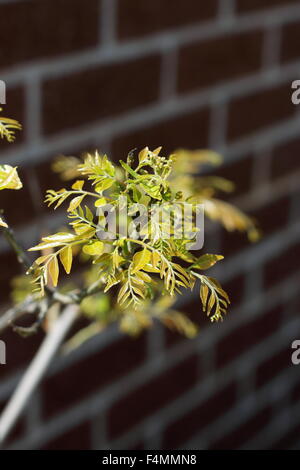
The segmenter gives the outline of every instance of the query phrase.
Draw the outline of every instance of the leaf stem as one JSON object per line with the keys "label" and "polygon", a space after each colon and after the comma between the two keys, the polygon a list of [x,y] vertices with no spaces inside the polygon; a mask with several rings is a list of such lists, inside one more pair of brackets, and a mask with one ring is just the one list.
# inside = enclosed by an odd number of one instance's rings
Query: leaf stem
{"label": "leaf stem", "polygon": [[[9,226],[5,227],[1,227],[1,228],[8,243],[12,249],[15,253],[19,262],[23,265],[26,270],[30,269],[31,263],[25,251],[16,239],[14,232]],[[5,222],[5,219],[2,214],[2,218]]]}

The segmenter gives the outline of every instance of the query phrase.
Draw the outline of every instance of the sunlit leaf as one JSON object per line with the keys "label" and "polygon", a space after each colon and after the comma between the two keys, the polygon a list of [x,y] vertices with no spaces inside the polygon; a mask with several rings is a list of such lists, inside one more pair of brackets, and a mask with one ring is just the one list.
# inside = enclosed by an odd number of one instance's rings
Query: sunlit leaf
{"label": "sunlit leaf", "polygon": [[81,203],[85,196],[83,194],[82,196],[78,196],[73,199],[72,200],[68,208],[68,212],[72,212],[76,210],[76,209]]}
{"label": "sunlit leaf", "polygon": [[0,226],[7,228],[8,226],[0,216]]}
{"label": "sunlit leaf", "polygon": [[16,167],[12,167],[9,165],[0,165],[0,190],[7,189],[12,189],[17,190],[22,188],[22,183],[18,175]]}
{"label": "sunlit leaf", "polygon": [[142,269],[150,262],[151,256],[151,252],[145,248],[141,251],[137,252],[133,257],[133,268],[132,272],[134,273]]}
{"label": "sunlit leaf", "polygon": [[78,180],[72,185],[72,189],[81,191],[84,185],[84,180]]}
{"label": "sunlit leaf", "polygon": [[221,255],[209,254],[205,254],[200,257],[196,262],[192,264],[191,268],[197,268],[202,270],[206,270],[213,266],[220,260],[224,259],[225,258]]}
{"label": "sunlit leaf", "polygon": [[54,287],[56,287],[58,283],[59,271],[59,267],[58,262],[56,256],[53,256],[51,260],[48,265],[48,271],[52,281]]}
{"label": "sunlit leaf", "polygon": [[92,255],[101,255],[103,252],[104,247],[104,243],[100,241],[95,241],[91,243],[83,246],[83,251],[85,254]]}
{"label": "sunlit leaf", "polygon": [[67,274],[69,274],[71,270],[73,257],[72,250],[71,246],[66,246],[59,254],[60,260]]}

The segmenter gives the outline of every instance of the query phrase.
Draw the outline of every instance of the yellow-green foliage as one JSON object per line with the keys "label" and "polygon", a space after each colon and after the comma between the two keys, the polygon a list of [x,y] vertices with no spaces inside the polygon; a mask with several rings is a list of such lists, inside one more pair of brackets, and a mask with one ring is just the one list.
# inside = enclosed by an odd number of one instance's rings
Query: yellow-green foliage
{"label": "yellow-green foliage", "polygon": [[[221,223],[228,230],[238,230],[248,232],[249,238],[254,240],[258,234],[252,219],[233,206],[215,197],[219,191],[233,192],[233,184],[224,178],[199,175],[204,164],[218,165],[222,162],[220,156],[214,152],[178,150],[168,158],[160,156],[161,148],[151,151],[146,147],[135,156],[131,151],[128,156],[126,162],[120,161],[120,165],[115,165],[97,152],[85,155],[83,159],[72,157],[60,157],[55,163],[54,168],[65,181],[78,178],[69,188],[47,191],[46,203],[56,208],[67,202],[66,210],[69,220],[69,229],[42,238],[42,242],[29,250],[42,252],[28,272],[33,291],[41,296],[45,295],[45,286],[58,286],[61,269],[67,274],[71,273],[74,255],[86,261],[90,267],[85,274],[85,283],[80,310],[92,321],[91,326],[80,331],[68,344],[68,348],[76,347],[89,336],[96,334],[112,321],[118,321],[122,330],[133,335],[150,326],[155,319],[189,337],[195,337],[198,327],[181,312],[174,308],[176,296],[186,290],[193,290],[198,282],[199,295],[203,310],[212,321],[221,321],[231,301],[216,279],[203,273],[224,257],[214,254],[197,255],[187,248],[191,242],[192,238],[178,238],[174,228],[169,239],[164,238],[164,220],[159,220],[156,224],[143,227],[145,235],[142,239],[130,238],[122,233],[117,233],[114,239],[99,239],[97,234],[103,223],[103,218],[97,211],[107,203],[116,206],[121,195],[127,202],[129,224],[134,218],[134,204],[139,203],[145,205],[149,214],[154,204],[160,203],[178,205],[189,202],[195,212],[199,203],[203,204],[206,216]],[[15,168],[5,165],[0,167],[0,189],[20,189],[22,185]],[[30,292],[29,285],[19,278],[14,282],[13,297],[18,302]],[[72,286],[67,289],[62,282],[59,286],[71,296],[82,292]],[[0,219],[0,224],[6,228],[6,223]]]}
{"label": "yellow-green foliage", "polygon": [[[22,182],[21,182],[17,172],[17,168],[12,167],[9,165],[0,165],[0,190],[8,189],[12,189],[17,190],[22,188]],[[0,217],[0,226],[4,227],[8,227],[5,221]]]}
{"label": "yellow-green foliage", "polygon": [[[17,130],[21,130],[22,128],[21,124],[17,121],[16,120],[0,116],[0,138],[4,138],[10,143],[14,142],[15,138],[15,131]],[[0,108],[0,113],[2,110],[2,108]]]}
{"label": "yellow-green foliage", "polygon": [[[203,273],[221,259],[221,255],[207,254],[197,257],[186,248],[192,239],[177,239],[175,233],[168,239],[163,238],[164,222],[160,221],[155,227],[147,226],[148,236],[142,239],[133,239],[118,233],[115,240],[100,240],[97,236],[97,229],[102,220],[96,214],[96,210],[107,203],[116,205],[120,196],[126,197],[129,215],[134,203],[143,203],[150,211],[152,205],[158,202],[173,204],[192,203],[204,203],[207,216],[222,222],[227,229],[255,231],[252,220],[230,205],[213,197],[216,189],[232,190],[232,184],[223,178],[196,177],[195,173],[203,163],[219,163],[220,157],[212,152],[189,152],[181,150],[167,158],[160,155],[161,148],[151,151],[147,147],[140,152],[136,164],[133,153],[129,154],[126,162],[120,161],[120,166],[113,165],[106,156],[100,156],[97,152],[85,155],[83,163],[72,157],[71,163],[65,156],[55,163],[55,169],[61,173],[66,181],[76,175],[80,178],[68,189],[64,188],[59,191],[48,190],[46,200],[49,206],[57,207],[68,201],[67,211],[70,222],[70,230],[45,237],[30,251],[42,251],[42,255],[36,261],[32,269],[36,286],[43,295],[46,284],[57,286],[61,267],[69,274],[72,267],[73,256],[81,252],[88,256],[93,266],[93,285],[105,294],[112,290],[110,313],[113,319],[119,319],[123,330],[135,333],[150,325],[153,318],[157,318],[171,328],[175,328],[191,337],[196,333],[196,326],[181,313],[171,309],[175,300],[174,293],[179,294],[186,289],[193,290],[196,283],[200,284],[199,293],[203,309],[212,321],[222,320],[230,302],[228,296],[217,281]],[[89,316],[97,317],[93,302],[85,300],[82,306]],[[161,301],[167,298],[167,305]],[[98,303],[97,294],[94,298]]]}

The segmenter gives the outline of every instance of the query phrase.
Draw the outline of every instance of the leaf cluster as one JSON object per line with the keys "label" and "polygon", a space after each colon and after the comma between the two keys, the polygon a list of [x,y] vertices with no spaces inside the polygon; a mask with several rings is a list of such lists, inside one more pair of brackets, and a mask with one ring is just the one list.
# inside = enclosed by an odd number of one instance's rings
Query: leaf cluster
{"label": "leaf cluster", "polygon": [[[175,298],[175,294],[180,294],[186,289],[193,290],[198,281],[200,285],[199,294],[203,305],[203,309],[212,321],[221,320],[227,309],[229,302],[227,295],[215,280],[204,275],[203,271],[208,269],[224,257],[219,255],[207,254],[197,257],[186,247],[194,240],[190,238],[177,238],[176,231],[173,227],[168,238],[164,237],[166,223],[164,217],[156,221],[154,225],[148,222],[140,228],[141,238],[131,238],[118,231],[114,239],[98,237],[99,227],[105,230],[101,209],[108,202],[113,206],[118,203],[120,196],[126,199],[129,223],[134,221],[134,208],[137,203],[144,204],[149,216],[157,203],[167,206],[185,204],[189,199],[172,184],[172,172],[177,158],[174,154],[167,158],[160,155],[161,148],[151,151],[146,147],[135,157],[133,153],[128,154],[126,162],[120,160],[120,166],[113,165],[105,155],[87,154],[83,162],[78,165],[76,170],[82,179],[75,180],[70,189],[64,188],[58,191],[48,190],[46,197],[47,204],[56,208],[68,201],[67,210],[70,230],[45,237],[30,251],[41,251],[42,255],[35,261],[33,268],[35,286],[43,296],[46,285],[57,287],[61,267],[67,274],[71,272],[73,257],[80,252],[89,259],[93,266],[95,288],[102,292],[113,292],[112,299],[116,299],[111,306],[114,318],[119,318],[123,330],[139,331],[139,325],[148,325],[156,310],[154,306],[160,298]],[[161,311],[156,317],[169,326],[176,324],[178,330],[183,331],[190,337],[197,329],[180,311],[172,316],[168,309],[164,309],[164,316]]]}
{"label": "leaf cluster", "polygon": [[[0,116],[0,138],[4,139],[5,138],[9,143],[13,143],[15,139],[15,131],[20,130],[22,129],[22,125],[17,121],[13,119]],[[2,108],[0,108],[0,113],[2,110]]]}

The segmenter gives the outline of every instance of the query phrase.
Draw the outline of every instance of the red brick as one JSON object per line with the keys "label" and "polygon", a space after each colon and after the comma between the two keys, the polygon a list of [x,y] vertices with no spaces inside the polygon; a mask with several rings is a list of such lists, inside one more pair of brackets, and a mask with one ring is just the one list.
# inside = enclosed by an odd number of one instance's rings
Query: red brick
{"label": "red brick", "polygon": [[114,438],[137,424],[145,418],[153,413],[182,394],[194,385],[197,379],[197,365],[198,361],[196,356],[192,356],[175,367],[165,372],[139,388],[115,403],[109,413],[108,424],[110,438]]}
{"label": "red brick", "polygon": [[264,362],[258,366],[256,373],[256,387],[259,388],[265,385],[277,376],[290,368],[294,367],[291,361],[291,350],[287,344],[287,347],[275,354],[270,358],[269,358]]}
{"label": "red brick", "polygon": [[232,332],[220,341],[217,347],[216,358],[217,365],[221,367],[238,358],[242,354],[253,347],[260,342],[269,337],[278,329],[280,319],[282,315],[282,308],[279,307],[269,312],[263,312],[258,318],[253,321],[248,322],[237,328]]}
{"label": "red brick", "polygon": [[218,3],[217,0],[211,0],[205,3],[193,2],[186,3],[184,0],[173,0],[170,11],[170,4],[169,0],[151,0],[151,2],[143,2],[139,0],[119,0],[117,13],[118,27],[118,34],[121,39],[133,38],[139,36],[143,36],[163,30],[185,26],[190,24],[197,23],[214,18],[216,16]]}
{"label": "red brick", "polygon": [[61,435],[55,438],[42,446],[40,450],[91,450],[91,428],[89,422],[85,422],[73,428]]}
{"label": "red brick", "polygon": [[284,63],[290,61],[299,60],[300,54],[298,45],[300,40],[300,22],[293,23],[287,24],[282,27],[281,51],[281,59]]}
{"label": "red brick", "polygon": [[293,446],[299,442],[300,425],[298,423],[296,426],[292,427],[282,436],[276,441],[272,444],[271,449],[274,450],[286,450],[293,449]]}
{"label": "red brick", "polygon": [[145,443],[142,441],[138,441],[134,444],[129,446],[126,450],[133,450],[131,451],[144,450],[145,448]]}
{"label": "red brick", "polygon": [[1,44],[0,59],[0,67],[9,67],[27,61],[42,59],[82,50],[97,44],[98,36],[98,4],[98,0],[88,0],[83,9],[81,0],[45,0],[41,2],[37,0],[8,3],[0,6],[0,40]]}
{"label": "red brick", "polygon": [[276,88],[266,89],[249,95],[234,99],[229,106],[229,118],[227,136],[230,141],[240,138],[248,136],[258,131],[270,128],[274,125],[294,115],[297,107],[292,104],[291,99],[290,83]]}
{"label": "red brick", "polygon": [[106,65],[63,76],[52,80],[46,80],[42,87],[43,99],[43,133],[50,134],[79,126],[88,124],[101,119],[118,115],[149,104],[157,100],[159,93],[160,56],[148,56],[148,57],[128,62]]}
{"label": "red brick", "polygon": [[145,147],[146,145],[153,149],[159,146],[163,146],[163,153],[168,154],[179,148],[186,148],[193,149],[206,147],[208,143],[209,121],[210,115],[209,110],[205,108],[200,110],[163,121],[148,128],[145,128],[124,136],[117,138],[113,141],[112,148],[113,155],[115,160],[125,159],[129,150],[136,148],[140,149]]}
{"label": "red brick", "polygon": [[234,188],[234,192],[228,194],[222,192],[222,199],[224,200],[234,197],[240,196],[248,192],[251,188],[253,167],[253,155],[245,155],[245,156],[233,162],[216,169],[215,167],[210,170],[210,174],[222,177],[233,182],[235,187]]}
{"label": "red brick", "polygon": [[228,293],[231,303],[231,304],[230,308],[234,309],[238,307],[241,302],[243,301],[245,292],[245,278],[243,275],[239,275],[228,281],[222,282],[222,286],[224,290]]}
{"label": "red brick", "polygon": [[287,226],[289,222],[290,204],[290,198],[286,196],[271,202],[270,203],[248,213],[257,221],[258,228],[262,231],[263,236],[269,235],[277,231],[283,230]]}
{"label": "red brick", "polygon": [[232,382],[231,384],[220,390],[203,403],[189,412],[185,415],[169,425],[165,430],[163,446],[164,449],[175,449],[181,446],[186,441],[210,424],[211,424],[222,415],[228,412],[235,402],[236,398],[236,385]]}
{"label": "red brick", "polygon": [[220,252],[225,258],[235,255],[239,252],[251,247],[251,244],[248,239],[247,234],[236,231],[232,232],[229,232],[224,229],[223,228],[222,232]]}
{"label": "red brick", "polygon": [[238,0],[237,3],[237,8],[238,12],[243,12],[254,11],[258,10],[271,9],[275,7],[287,6],[292,5],[298,3],[298,0]]}
{"label": "red brick", "polygon": [[[22,337],[18,334],[9,326],[1,335],[1,339],[6,343],[6,360],[7,364],[5,366],[1,366],[0,371],[1,379],[13,373],[17,369],[27,367],[35,355],[44,337],[44,333],[41,329],[35,334],[26,338]],[[32,315],[25,315],[15,323],[18,325],[23,326],[30,326],[36,319],[36,317]],[[5,272],[8,279],[12,276],[7,273],[11,268],[11,264],[7,263],[5,266]],[[0,279],[1,288],[3,288],[3,281]],[[13,273],[17,275],[17,270]],[[3,300],[3,296],[1,294],[1,300]]]}
{"label": "red brick", "polygon": [[266,288],[276,285],[277,283],[284,282],[288,277],[293,275],[299,269],[300,243],[291,246],[267,262],[264,268],[264,284]]}
{"label": "red brick", "polygon": [[66,369],[45,380],[42,385],[42,390],[44,394],[45,402],[44,412],[46,417],[50,416],[71,405],[81,400],[86,396],[95,391],[130,372],[141,364],[145,357],[146,351],[146,346],[145,335],[135,339],[125,337],[115,342],[103,350],[102,349],[92,355],[78,361],[70,366]]}
{"label": "red brick", "polygon": [[251,417],[248,421],[244,423],[215,442],[209,446],[209,449],[214,450],[236,450],[252,438],[257,434],[269,423],[271,416],[272,408],[266,408],[261,411],[255,415]]}
{"label": "red brick", "polygon": [[[212,324],[210,320],[202,310],[202,305],[201,300],[198,294],[199,290],[199,286],[197,284],[193,291],[197,294],[196,298],[178,308],[180,311],[186,314],[188,318],[192,320],[198,326],[200,331],[200,335],[202,334],[203,328],[215,328],[217,324]],[[229,295],[231,302],[228,312],[230,316],[230,310],[237,308],[243,299],[245,288],[245,278],[242,276],[238,276],[231,281],[222,283],[222,286]],[[169,330],[168,328],[165,328],[165,343],[167,348],[184,341],[190,341],[181,334],[176,331]],[[226,320],[229,321],[230,317]]]}
{"label": "red brick", "polygon": [[298,384],[297,382],[292,390],[291,397],[293,403],[298,403],[300,399],[300,382],[298,382]]}
{"label": "red brick", "polygon": [[262,34],[258,31],[248,33],[244,33],[233,35],[228,35],[196,43],[190,44],[182,48],[179,54],[179,69],[178,88],[179,92],[186,92],[210,86],[250,74],[258,70],[261,65]]}
{"label": "red brick", "polygon": [[295,171],[300,170],[300,162],[299,158],[300,146],[300,139],[297,139],[284,143],[274,149],[272,153],[272,164],[271,168],[272,174],[272,178],[276,179],[291,174]]}
{"label": "red brick", "polygon": [[[191,300],[177,309],[182,312],[191,320],[197,325],[199,326],[200,330],[204,327],[213,326],[209,319],[206,315],[202,310],[202,305],[199,293],[199,287],[195,286],[194,291],[198,294],[195,299]],[[165,334],[165,341],[166,347],[170,347],[183,341],[187,342],[191,341],[185,337],[185,336],[174,330],[171,330],[166,327],[164,328]]]}

